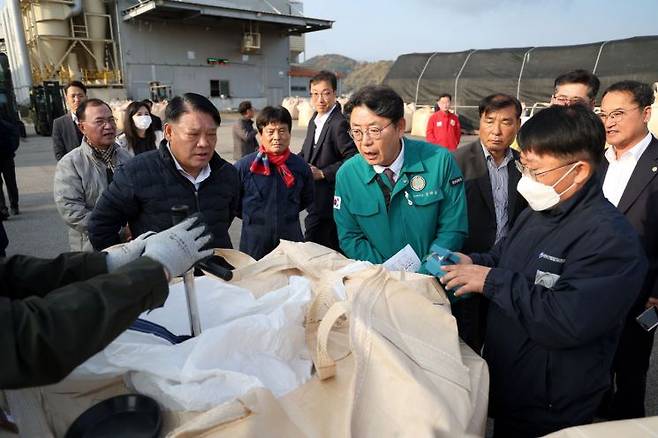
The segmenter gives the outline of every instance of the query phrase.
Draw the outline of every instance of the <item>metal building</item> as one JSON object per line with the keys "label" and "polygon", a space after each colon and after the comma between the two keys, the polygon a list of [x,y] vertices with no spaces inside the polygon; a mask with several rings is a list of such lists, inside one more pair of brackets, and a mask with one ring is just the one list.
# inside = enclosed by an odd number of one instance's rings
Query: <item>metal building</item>
{"label": "metal building", "polygon": [[241,100],[250,99],[257,106],[279,103],[289,91],[289,68],[304,50],[304,33],[331,28],[333,21],[304,17],[301,1],[279,0],[6,0],[2,21],[7,40],[7,50],[14,74],[18,100],[23,104],[27,97],[25,90],[44,81],[58,81],[62,84],[74,79],[80,79],[91,87],[90,95],[107,99],[118,98],[143,99],[151,96],[154,90],[164,96],[191,91],[210,97],[220,109],[235,108]]}

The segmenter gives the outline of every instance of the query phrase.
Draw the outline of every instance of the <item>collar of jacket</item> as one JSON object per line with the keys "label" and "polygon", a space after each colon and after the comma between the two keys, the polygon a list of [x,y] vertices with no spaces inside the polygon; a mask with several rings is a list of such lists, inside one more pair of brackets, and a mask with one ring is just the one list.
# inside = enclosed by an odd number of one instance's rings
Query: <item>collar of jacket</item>
{"label": "collar of jacket", "polygon": [[[420,142],[404,137],[405,151],[404,162],[400,172],[400,176],[406,173],[418,173],[426,171],[417,147]],[[373,166],[367,163],[363,156],[359,154],[357,159],[359,164],[359,176],[364,183],[367,184],[371,183],[375,178],[377,174],[375,171]]]}
{"label": "collar of jacket", "polygon": [[[80,147],[85,156],[97,163],[105,165],[105,163],[94,155],[94,150],[93,149],[86,140],[86,138],[83,138]],[[114,144],[116,156],[117,166],[120,160],[119,154],[120,156],[120,146],[115,142]]]}

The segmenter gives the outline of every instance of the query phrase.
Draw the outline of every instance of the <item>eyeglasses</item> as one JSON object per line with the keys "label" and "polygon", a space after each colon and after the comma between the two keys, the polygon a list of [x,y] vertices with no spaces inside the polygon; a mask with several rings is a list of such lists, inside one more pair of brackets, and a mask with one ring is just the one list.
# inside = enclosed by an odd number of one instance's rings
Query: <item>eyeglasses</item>
{"label": "eyeglasses", "polygon": [[377,140],[381,138],[382,131],[384,130],[394,122],[392,121],[385,126],[381,128],[376,126],[372,126],[368,127],[365,131],[358,129],[349,129],[348,133],[353,140],[361,142],[365,134],[367,133],[371,140]]}
{"label": "eyeglasses", "polygon": [[522,175],[526,175],[536,180],[540,176],[558,169],[574,164],[579,161],[573,161],[559,166],[551,169],[540,172],[536,172],[533,170],[529,169],[525,166],[518,160],[515,160],[515,165],[517,169]]}
{"label": "eyeglasses", "polygon": [[628,111],[639,108],[641,107],[637,106],[635,107],[624,110],[616,110],[609,113],[608,114],[601,112],[598,114],[601,119],[604,123],[608,120],[612,122],[621,122]]}
{"label": "eyeglasses", "polygon": [[554,100],[560,104],[563,105],[584,104],[588,102],[583,98],[581,97],[570,97],[563,95],[553,95]]}
{"label": "eyeglasses", "polygon": [[324,91],[320,93],[314,92],[310,93],[311,98],[314,99],[319,99],[320,95],[321,96],[325,99],[326,99],[330,97],[334,94],[333,93],[332,91]]}

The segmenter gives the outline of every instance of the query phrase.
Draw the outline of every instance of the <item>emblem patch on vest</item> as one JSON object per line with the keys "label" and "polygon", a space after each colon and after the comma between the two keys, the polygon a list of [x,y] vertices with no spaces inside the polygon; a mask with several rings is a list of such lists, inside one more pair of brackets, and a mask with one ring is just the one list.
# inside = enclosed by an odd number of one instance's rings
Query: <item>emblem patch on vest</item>
{"label": "emblem patch on vest", "polygon": [[412,178],[410,182],[410,186],[413,191],[419,192],[423,190],[426,186],[426,182],[424,178],[424,177],[417,175]]}
{"label": "emblem patch on vest", "polygon": [[339,196],[334,196],[333,201],[333,208],[339,210],[341,206],[341,197]]}
{"label": "emblem patch on vest", "polygon": [[455,126],[455,121],[456,120],[452,119],[450,121],[451,126]]}

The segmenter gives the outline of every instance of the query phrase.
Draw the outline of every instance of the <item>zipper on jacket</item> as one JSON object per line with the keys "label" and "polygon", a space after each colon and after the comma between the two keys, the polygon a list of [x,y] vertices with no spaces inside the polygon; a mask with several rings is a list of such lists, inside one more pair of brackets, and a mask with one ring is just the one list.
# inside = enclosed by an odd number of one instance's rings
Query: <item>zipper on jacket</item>
{"label": "zipper on jacket", "polygon": [[200,205],[199,200],[198,189],[197,191],[195,187],[194,193],[195,201],[196,212],[200,213]]}

